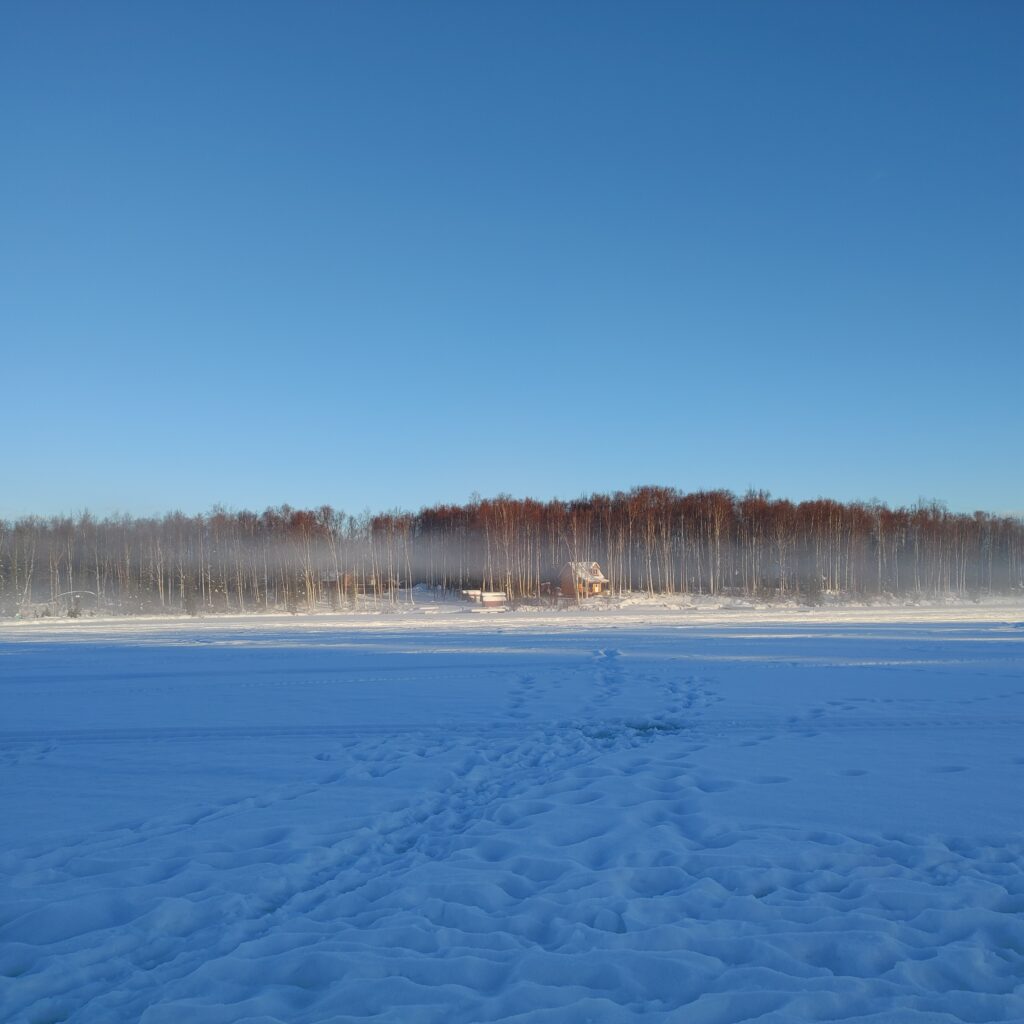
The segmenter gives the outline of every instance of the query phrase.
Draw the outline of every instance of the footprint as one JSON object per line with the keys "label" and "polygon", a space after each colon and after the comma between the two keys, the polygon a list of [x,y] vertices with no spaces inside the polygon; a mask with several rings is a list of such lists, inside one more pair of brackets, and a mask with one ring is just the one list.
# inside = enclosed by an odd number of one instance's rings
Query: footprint
{"label": "footprint", "polygon": [[945,766],[939,766],[928,769],[931,773],[956,773],[968,770],[967,766],[957,765],[949,765]]}
{"label": "footprint", "polygon": [[845,769],[839,771],[837,774],[848,777],[859,777],[868,774],[867,770],[861,769]]}

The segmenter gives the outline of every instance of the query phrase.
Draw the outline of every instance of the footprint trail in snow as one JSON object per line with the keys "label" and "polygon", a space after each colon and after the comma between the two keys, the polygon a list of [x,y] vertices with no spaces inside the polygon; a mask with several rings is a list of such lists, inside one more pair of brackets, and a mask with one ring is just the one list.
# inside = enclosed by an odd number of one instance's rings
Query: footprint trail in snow
{"label": "footprint trail in snow", "polygon": [[0,846],[0,1018],[13,1021],[271,1022],[680,1021],[1006,1021],[1024,1018],[1024,846],[1019,809],[1024,792],[1022,638],[979,625],[952,634],[933,624],[912,632],[913,645],[883,629],[636,629],[502,632],[317,632],[315,645],[273,633],[181,635],[24,643],[2,634],[4,723],[0,732],[4,832]]}

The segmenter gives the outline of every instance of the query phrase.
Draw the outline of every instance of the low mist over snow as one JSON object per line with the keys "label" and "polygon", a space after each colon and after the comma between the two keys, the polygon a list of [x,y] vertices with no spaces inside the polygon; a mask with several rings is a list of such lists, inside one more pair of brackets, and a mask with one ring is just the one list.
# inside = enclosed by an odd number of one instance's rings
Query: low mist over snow
{"label": "low mist over snow", "polygon": [[545,503],[506,496],[420,510],[351,516],[325,505],[313,510],[270,508],[259,514],[218,509],[200,516],[168,515],[158,519],[32,518],[0,523],[0,615],[19,617],[68,614],[312,610],[410,603],[416,586],[450,594],[478,587],[520,603],[548,603],[562,589],[570,597],[574,585],[563,578],[567,565],[594,564],[611,593],[821,601],[839,596],[851,599],[1024,593],[1024,521],[983,513],[953,514],[937,503],[894,509],[878,502],[845,504],[823,499],[796,504],[755,491],[739,497],[724,491],[685,493],[669,487],[639,487],[627,492]]}

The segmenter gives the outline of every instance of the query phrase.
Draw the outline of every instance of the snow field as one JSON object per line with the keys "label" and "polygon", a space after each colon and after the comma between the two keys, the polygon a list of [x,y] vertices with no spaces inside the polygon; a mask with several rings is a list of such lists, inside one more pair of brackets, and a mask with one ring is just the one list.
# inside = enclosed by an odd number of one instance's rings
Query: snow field
{"label": "snow field", "polygon": [[0,631],[0,814],[0,1018],[13,1021],[278,1022],[584,1022],[1011,1021],[1024,1019],[1024,632],[1016,621],[681,625],[677,616],[644,623],[619,615],[523,624],[509,615],[382,623],[197,623]]}

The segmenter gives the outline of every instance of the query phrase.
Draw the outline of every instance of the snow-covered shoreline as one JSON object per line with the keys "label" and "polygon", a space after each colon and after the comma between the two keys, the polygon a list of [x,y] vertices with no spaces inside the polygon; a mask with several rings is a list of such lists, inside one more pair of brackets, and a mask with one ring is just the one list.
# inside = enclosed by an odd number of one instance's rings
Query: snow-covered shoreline
{"label": "snow-covered shoreline", "polygon": [[814,605],[793,601],[756,601],[738,598],[632,595],[611,599],[597,599],[556,609],[526,605],[492,610],[453,600],[438,601],[421,595],[411,601],[369,604],[357,610],[288,613],[283,611],[219,612],[197,615],[174,614],[102,615],[76,617],[48,616],[19,619],[0,618],[0,638],[31,634],[91,635],[101,632],[121,635],[191,631],[306,631],[404,629],[492,630],[593,628],[652,625],[661,627],[798,623],[860,623],[1017,622],[1024,618],[1024,597],[990,596],[968,599],[955,598],[885,599],[857,602],[834,599]]}

